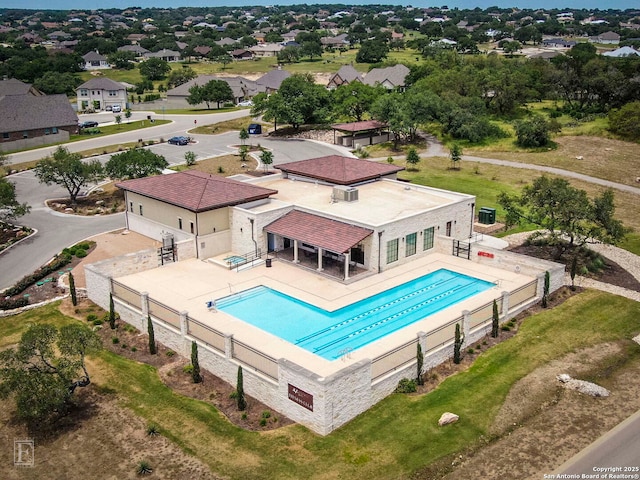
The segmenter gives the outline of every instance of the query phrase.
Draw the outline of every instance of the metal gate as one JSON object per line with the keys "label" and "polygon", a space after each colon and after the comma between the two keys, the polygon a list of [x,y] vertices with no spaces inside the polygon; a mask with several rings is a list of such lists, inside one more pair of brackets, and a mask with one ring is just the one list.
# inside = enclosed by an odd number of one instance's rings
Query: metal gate
{"label": "metal gate", "polygon": [[462,242],[458,240],[453,240],[452,251],[452,255],[459,257],[465,257],[466,259],[470,259],[471,253],[471,244],[466,242]]}

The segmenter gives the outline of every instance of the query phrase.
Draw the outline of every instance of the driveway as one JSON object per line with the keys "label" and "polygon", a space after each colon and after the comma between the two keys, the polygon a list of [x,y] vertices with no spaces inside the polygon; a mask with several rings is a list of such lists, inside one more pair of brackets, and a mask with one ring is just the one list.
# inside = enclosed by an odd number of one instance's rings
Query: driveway
{"label": "driveway", "polygon": [[[20,218],[19,223],[37,229],[38,233],[0,254],[0,290],[9,287],[47,262],[64,248],[93,235],[124,227],[124,214],[87,217],[81,217],[56,213],[45,206],[45,200],[53,198],[63,198],[68,196],[67,191],[55,185],[49,186],[39,183],[31,170],[8,177],[16,186],[17,199],[21,202],[27,202],[32,208],[31,213]],[[187,146],[170,145],[165,143],[147,147],[166,158],[170,165],[184,163],[184,152],[194,151],[199,159],[233,152],[240,142],[238,132],[229,132],[219,135],[191,135],[195,142]],[[274,165],[333,154],[351,155],[346,149],[318,142],[292,139],[271,139],[260,136],[252,136],[250,142],[274,150]],[[140,136],[146,139],[184,135],[193,125],[193,116],[171,116],[184,118],[172,124],[68,144],[70,150],[75,151],[137,140]],[[11,155],[10,161],[14,163],[34,159],[40,159],[49,154],[56,146]],[[248,110],[225,114],[198,116],[198,124],[213,123],[247,115]],[[111,155],[102,155],[95,158],[105,163]]]}

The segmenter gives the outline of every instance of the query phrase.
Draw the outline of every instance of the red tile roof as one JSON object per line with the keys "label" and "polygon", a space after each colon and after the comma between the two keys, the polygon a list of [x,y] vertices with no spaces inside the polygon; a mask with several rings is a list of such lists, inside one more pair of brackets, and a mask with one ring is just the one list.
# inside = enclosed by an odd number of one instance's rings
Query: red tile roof
{"label": "red tile roof", "polygon": [[264,228],[267,232],[300,241],[336,253],[344,253],[373,233],[373,230],[360,227],[297,210],[293,210],[277,220],[268,225]]}
{"label": "red tile roof", "polygon": [[271,195],[276,194],[277,190],[269,189],[238,181],[197,171],[186,171],[180,173],[148,177],[120,182],[115,184],[119,188],[196,212],[201,212],[267,198]]}
{"label": "red tile roof", "polygon": [[331,127],[336,130],[354,132],[373,130],[381,128],[386,128],[388,124],[374,120],[368,120],[370,121],[350,122],[351,123],[335,124]]}
{"label": "red tile roof", "polygon": [[362,182],[372,180],[404,170],[404,167],[336,155],[322,157],[279,165],[274,167],[288,173],[303,176],[340,185],[351,185]]}

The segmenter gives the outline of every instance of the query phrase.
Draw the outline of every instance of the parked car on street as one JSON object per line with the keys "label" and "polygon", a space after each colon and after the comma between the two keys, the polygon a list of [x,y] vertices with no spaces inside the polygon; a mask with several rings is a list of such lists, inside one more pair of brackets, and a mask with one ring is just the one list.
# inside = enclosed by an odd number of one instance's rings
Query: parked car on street
{"label": "parked car on street", "polygon": [[93,128],[98,127],[98,122],[96,121],[83,121],[78,124],[79,128]]}
{"label": "parked car on street", "polygon": [[168,141],[169,144],[178,145],[188,145],[189,143],[189,138],[184,136],[174,136],[176,137],[171,137]]}
{"label": "parked car on street", "polygon": [[113,105],[112,107],[112,111],[113,113],[117,113],[121,112],[121,106],[119,105]]}
{"label": "parked car on street", "polygon": [[249,107],[253,106],[253,102],[251,100],[247,100],[238,103],[238,106],[243,107]]}

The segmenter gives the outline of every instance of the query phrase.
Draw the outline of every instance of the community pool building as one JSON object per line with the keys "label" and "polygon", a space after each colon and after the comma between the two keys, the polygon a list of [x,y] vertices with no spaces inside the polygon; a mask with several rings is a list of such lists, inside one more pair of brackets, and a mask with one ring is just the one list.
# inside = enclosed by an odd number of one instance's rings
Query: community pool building
{"label": "community pool building", "polygon": [[[401,182],[395,177],[403,167],[338,156],[331,156],[279,165],[280,174],[255,177],[226,178],[193,171],[119,182],[118,186],[125,191],[127,228],[163,242],[161,251],[144,251],[86,266],[87,292],[93,301],[107,309],[111,293],[122,319],[144,330],[148,314],[155,324],[156,339],[188,357],[192,341],[198,342],[200,364],[234,386],[239,365],[243,368],[245,391],[279,412],[321,434],[328,434],[391,393],[402,378],[416,378],[418,344],[424,355],[424,369],[431,368],[452,355],[455,326],[460,323],[467,345],[481,338],[490,330],[494,299],[503,322],[541,298],[545,272],[550,272],[551,292],[563,284],[563,266],[499,250],[474,242],[475,196]],[[289,305],[304,303],[320,315],[335,315],[356,303],[365,305],[358,312],[314,330],[306,318],[289,317]],[[483,287],[465,294],[459,284],[411,287],[426,275],[443,273],[454,280],[470,279]],[[228,313],[223,306],[234,303],[280,322],[274,331]],[[277,310],[243,303],[265,289],[286,301]],[[385,293],[409,288],[393,299]],[[377,303],[368,300],[377,296],[383,298]]]}

